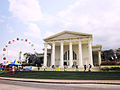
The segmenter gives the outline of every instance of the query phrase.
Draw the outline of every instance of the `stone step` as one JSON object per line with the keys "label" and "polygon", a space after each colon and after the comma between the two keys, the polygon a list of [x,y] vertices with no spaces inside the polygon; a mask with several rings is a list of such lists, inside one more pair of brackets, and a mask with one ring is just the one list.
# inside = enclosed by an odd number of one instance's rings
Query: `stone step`
{"label": "stone step", "polygon": [[[45,68],[45,69],[41,67],[40,66],[40,71],[84,71],[84,68],[77,68],[79,69],[73,68],[67,68],[67,70],[64,70],[64,68],[56,68],[54,69],[50,67]],[[98,67],[94,67],[90,70],[93,71],[100,71],[100,68]],[[36,68],[32,69],[34,71],[38,71],[38,70],[37,66]],[[88,71],[88,68],[85,70]]]}

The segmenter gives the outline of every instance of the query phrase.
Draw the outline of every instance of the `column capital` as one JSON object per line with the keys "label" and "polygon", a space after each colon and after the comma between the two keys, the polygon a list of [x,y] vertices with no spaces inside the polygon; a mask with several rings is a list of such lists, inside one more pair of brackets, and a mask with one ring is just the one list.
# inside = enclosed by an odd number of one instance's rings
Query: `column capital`
{"label": "column capital", "polygon": [[55,41],[52,41],[52,43],[55,43]]}
{"label": "column capital", "polygon": [[92,44],[92,41],[90,40],[89,39],[88,44]]}
{"label": "column capital", "polygon": [[81,42],[82,41],[79,37],[78,41]]}
{"label": "column capital", "polygon": [[83,43],[82,42],[79,38],[78,43],[79,44]]}
{"label": "column capital", "polygon": [[61,41],[60,44],[60,46],[64,44],[64,41]]}
{"label": "column capital", "polygon": [[72,44],[72,40],[69,40],[69,44],[71,45]]}
{"label": "column capital", "polygon": [[46,42],[44,42],[44,45],[48,45],[48,43]]}

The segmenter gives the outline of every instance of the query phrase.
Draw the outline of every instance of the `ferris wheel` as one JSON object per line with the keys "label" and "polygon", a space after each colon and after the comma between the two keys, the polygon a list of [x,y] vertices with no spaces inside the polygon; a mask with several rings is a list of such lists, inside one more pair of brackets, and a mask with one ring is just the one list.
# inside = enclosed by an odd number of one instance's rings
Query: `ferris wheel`
{"label": "ferris wheel", "polygon": [[35,49],[34,45],[31,40],[27,39],[20,38],[16,38],[16,39],[11,40],[7,42],[7,43],[3,49],[3,56],[2,54],[3,57],[2,58],[3,62],[13,61],[16,60],[20,62],[22,62],[24,60],[23,57],[24,53],[35,53]]}

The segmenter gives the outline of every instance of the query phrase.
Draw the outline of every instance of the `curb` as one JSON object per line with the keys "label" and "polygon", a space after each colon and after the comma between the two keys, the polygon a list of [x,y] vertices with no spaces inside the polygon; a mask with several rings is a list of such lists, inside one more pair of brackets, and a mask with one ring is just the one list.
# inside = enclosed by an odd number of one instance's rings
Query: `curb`
{"label": "curb", "polygon": [[116,85],[120,85],[120,81],[118,82],[113,82],[115,81],[108,82],[110,81],[109,79],[107,83],[106,81],[105,83],[103,79],[103,83],[102,81],[88,80],[86,80],[82,81],[84,80],[74,81],[70,80],[68,81],[64,80],[66,81],[54,80],[52,79],[50,80],[51,79],[47,80],[43,79],[45,80],[39,79],[37,80],[31,79],[17,78],[12,78],[4,77],[0,77],[1,80],[5,80],[14,81],[26,82],[30,82],[41,83],[47,83],[60,84],[109,84]]}

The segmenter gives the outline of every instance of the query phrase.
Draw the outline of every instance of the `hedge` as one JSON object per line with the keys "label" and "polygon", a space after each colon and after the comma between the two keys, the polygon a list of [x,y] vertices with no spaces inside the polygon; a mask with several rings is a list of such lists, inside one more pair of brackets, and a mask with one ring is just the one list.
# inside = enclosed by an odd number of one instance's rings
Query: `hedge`
{"label": "hedge", "polygon": [[102,61],[101,65],[120,65],[120,62],[112,61]]}
{"label": "hedge", "polygon": [[120,71],[120,67],[103,67],[105,68],[101,68],[101,71]]}

